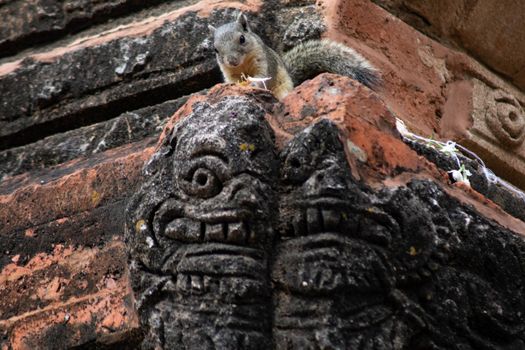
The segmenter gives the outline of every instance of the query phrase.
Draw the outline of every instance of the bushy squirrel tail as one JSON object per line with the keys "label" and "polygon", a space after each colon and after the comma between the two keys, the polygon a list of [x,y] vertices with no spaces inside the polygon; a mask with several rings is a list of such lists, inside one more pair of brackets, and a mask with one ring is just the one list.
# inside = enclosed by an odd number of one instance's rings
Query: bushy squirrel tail
{"label": "bushy squirrel tail", "polygon": [[378,88],[381,84],[381,79],[376,69],[363,57],[351,48],[330,40],[312,40],[299,44],[283,55],[283,60],[295,86],[308,79],[310,79],[321,73],[326,72],[338,74],[350,77],[358,81],[372,89]]}

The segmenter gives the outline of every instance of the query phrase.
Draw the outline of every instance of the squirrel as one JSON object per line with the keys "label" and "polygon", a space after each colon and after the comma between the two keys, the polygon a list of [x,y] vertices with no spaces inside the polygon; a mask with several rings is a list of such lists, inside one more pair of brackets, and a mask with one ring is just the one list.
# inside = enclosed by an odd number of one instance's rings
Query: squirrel
{"label": "squirrel", "polygon": [[210,25],[209,28],[214,37],[214,49],[219,66],[227,83],[238,83],[247,80],[252,82],[255,86],[267,88],[279,99],[283,98],[298,84],[323,72],[330,72],[350,77],[373,89],[379,86],[381,82],[378,72],[366,59],[352,49],[339,43],[328,40],[310,40],[296,46],[281,57],[272,49],[265,44],[259,36],[252,31],[245,15],[241,12],[235,21],[223,25],[217,28]]}

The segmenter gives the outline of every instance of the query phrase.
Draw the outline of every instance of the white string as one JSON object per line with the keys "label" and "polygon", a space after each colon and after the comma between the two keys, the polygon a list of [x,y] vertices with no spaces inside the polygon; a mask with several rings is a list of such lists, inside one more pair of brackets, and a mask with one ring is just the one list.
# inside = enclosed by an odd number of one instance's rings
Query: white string
{"label": "white string", "polygon": [[520,198],[525,201],[525,194],[513,185],[495,175],[493,171],[490,170],[479,156],[467,148],[449,140],[445,142],[431,139],[410,132],[403,121],[396,117],[396,127],[397,129],[405,140],[415,140],[420,141],[428,147],[432,147],[434,143],[440,146],[440,151],[451,156],[456,162],[459,169],[461,166],[461,162],[457,154],[456,146],[462,155],[470,159],[477,161],[485,178],[489,183],[502,186],[516,195]]}

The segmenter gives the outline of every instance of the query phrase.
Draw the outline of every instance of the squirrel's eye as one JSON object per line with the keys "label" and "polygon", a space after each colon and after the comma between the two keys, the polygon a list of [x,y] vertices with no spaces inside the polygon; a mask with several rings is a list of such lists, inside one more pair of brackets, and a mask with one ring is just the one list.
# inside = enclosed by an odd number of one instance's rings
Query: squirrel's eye
{"label": "squirrel's eye", "polygon": [[244,44],[245,43],[245,39],[244,35],[241,35],[239,39],[240,44]]}
{"label": "squirrel's eye", "polygon": [[214,48],[215,53],[219,54],[219,52],[217,48]]}

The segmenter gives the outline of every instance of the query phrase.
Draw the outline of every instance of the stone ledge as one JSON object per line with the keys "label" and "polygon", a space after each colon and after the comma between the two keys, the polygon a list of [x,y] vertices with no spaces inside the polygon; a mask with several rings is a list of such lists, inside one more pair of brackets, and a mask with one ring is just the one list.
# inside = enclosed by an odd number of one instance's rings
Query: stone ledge
{"label": "stone ledge", "polygon": [[[353,175],[373,186],[400,186],[413,177],[433,179],[438,182],[448,184],[449,180],[446,171],[451,170],[440,161],[435,163],[442,165],[440,170],[433,162],[439,159],[430,156],[430,161],[424,161],[412,150],[404,144],[395,128],[395,118],[386,104],[375,93],[361,86],[351,89],[345,78],[338,78],[331,75],[324,74],[300,86],[285,99],[286,111],[284,118],[280,119],[279,128],[283,128],[286,134],[294,133],[321,117],[331,119],[337,122],[350,140],[347,151],[358,159],[359,171]],[[485,199],[479,204],[475,204],[481,196],[474,191],[450,186],[449,194],[460,200],[480,208],[487,206],[483,213],[503,226],[525,235],[525,225],[522,221],[509,216],[515,213],[516,217],[521,217],[522,211],[503,200],[498,199],[498,192],[493,193],[495,199],[501,202],[504,208],[507,203],[510,215],[498,205]],[[496,189],[487,189],[480,179],[476,184],[482,193],[489,194]],[[318,93],[319,90],[331,91],[329,99],[324,95]],[[355,159],[349,162],[356,163]]]}
{"label": "stone ledge", "polygon": [[15,349],[36,348],[54,348],[58,345],[62,348],[72,348],[76,346],[84,346],[91,343],[96,343],[111,335],[115,336],[124,333],[131,339],[138,326],[135,316],[129,307],[129,291],[120,289],[121,290],[106,291],[57,307],[52,310],[39,312],[5,324],[0,324],[0,333],[9,339],[1,345],[10,346]]}
{"label": "stone ledge", "polygon": [[[48,255],[41,253],[22,266],[13,263],[4,267],[0,273],[0,284],[4,298],[0,303],[1,325],[11,323],[10,319],[17,319],[24,318],[26,313],[33,314],[33,310],[49,310],[68,303],[73,300],[97,294],[101,291],[118,289],[125,290],[127,284],[126,267],[126,256],[124,244],[119,240],[112,240],[100,248],[90,248],[77,245],[70,245],[66,248],[61,245],[55,245],[52,253]],[[71,248],[75,246],[80,248]]]}
{"label": "stone ledge", "polygon": [[[31,2],[18,0],[2,4],[0,11],[0,18],[3,18],[3,24],[0,33],[0,57],[14,54],[24,49],[62,37],[98,23],[164,2],[160,0],[155,0],[144,3],[134,0],[90,1],[69,1],[65,3],[61,1],[35,1]],[[23,12],[23,18],[20,17]]]}
{"label": "stone ledge", "polygon": [[23,146],[0,151],[0,180],[29,171],[34,172],[80,157],[88,157],[115,147],[141,140],[148,137],[158,136],[163,127],[166,120],[186,101],[188,97],[182,97],[175,100],[125,113],[113,119],[48,137],[42,140]]}
{"label": "stone ledge", "polygon": [[128,191],[136,186],[140,178],[144,162],[152,152],[151,148],[144,150],[144,144],[130,145],[105,152],[98,160],[93,158],[82,162],[70,162],[41,177],[28,177],[20,176],[3,182],[0,188],[0,199],[3,209],[0,213],[0,219],[4,224],[0,229],[0,234],[4,235],[15,230],[22,230],[103,206],[127,198]]}
{"label": "stone ledge", "polygon": [[[525,259],[525,223],[504,212],[499,206],[463,183],[453,183],[446,172],[405,145],[395,128],[395,117],[378,95],[348,78],[324,74],[301,85],[279,103],[267,91],[236,85],[222,85],[211,88],[207,95],[193,98],[172,117],[161,137],[144,182],[131,199],[126,214],[126,239],[130,253],[130,278],[145,335],[143,348],[234,346],[241,341],[246,347],[262,349],[320,347],[353,348],[377,344],[384,348],[446,348],[484,344],[520,347],[525,344],[522,277],[521,268]],[[484,332],[487,324],[495,327],[493,332]],[[305,324],[312,330],[305,335]]]}
{"label": "stone ledge", "polygon": [[[83,212],[60,218],[49,222],[26,228],[14,228],[9,232],[2,235],[2,257],[0,257],[0,269],[16,259],[18,264],[25,264],[38,254],[53,252],[57,244],[69,246],[95,247],[111,241],[115,235],[120,236],[123,231],[124,220],[122,216],[126,203],[125,199]],[[45,209],[45,203],[41,203]]]}
{"label": "stone ledge", "polygon": [[[394,114],[401,119],[416,133],[425,137],[444,138],[459,142],[465,142],[465,146],[472,146],[486,163],[498,176],[523,188],[524,171],[522,150],[514,146],[510,147],[499,139],[488,145],[486,137],[477,137],[479,122],[474,123],[473,116],[479,115],[476,120],[483,122],[485,112],[480,111],[494,103],[488,102],[493,94],[499,91],[514,101],[516,110],[522,110],[525,105],[525,94],[492,72],[474,59],[459,51],[448,48],[411,27],[380,7],[367,0],[323,2],[322,11],[327,23],[327,37],[344,42],[362,52],[378,67],[384,78],[384,85],[379,93]],[[516,113],[517,121],[508,123],[506,127],[515,128],[517,133],[523,133],[522,113]],[[477,86],[476,91],[467,91],[469,86]]]}

